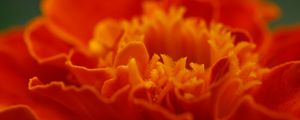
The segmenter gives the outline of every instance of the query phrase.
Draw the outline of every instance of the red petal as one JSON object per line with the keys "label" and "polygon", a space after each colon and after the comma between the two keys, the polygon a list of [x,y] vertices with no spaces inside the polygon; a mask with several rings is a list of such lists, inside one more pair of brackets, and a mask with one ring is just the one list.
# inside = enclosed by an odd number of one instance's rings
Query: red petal
{"label": "red petal", "polygon": [[0,119],[3,120],[16,120],[20,119],[25,120],[37,120],[36,116],[34,114],[29,107],[22,105],[15,105],[17,106],[13,106],[3,109],[4,110],[0,110]]}
{"label": "red petal", "polygon": [[267,66],[270,67],[274,66],[287,62],[287,61],[300,60],[300,46],[299,48],[300,42],[300,26],[295,26],[297,27],[287,28],[279,28],[274,34],[274,36],[272,40],[268,46],[266,43],[266,50],[262,55],[263,58],[262,63]]}
{"label": "red petal", "polygon": [[[66,64],[71,73],[76,79],[77,80],[72,82],[78,82],[74,84],[85,85],[90,85],[94,86],[101,91],[103,83],[107,80],[112,78],[113,76],[113,71],[109,68],[88,68],[85,66],[78,65],[73,64],[73,61],[71,60],[75,60],[69,58]],[[88,62],[91,61],[87,58],[88,59],[84,59],[84,57],[82,57],[79,59],[84,61],[82,62],[89,64]]]}
{"label": "red petal", "polygon": [[246,96],[237,104],[240,104],[238,108],[235,112],[231,117],[229,120],[294,120],[296,119],[289,116],[279,113],[275,112],[264,107],[259,105],[256,103],[254,101],[251,97],[247,96]]}
{"label": "red petal", "polygon": [[228,73],[230,65],[229,61],[227,57],[223,58],[219,60],[212,66],[210,78],[210,83],[212,83],[210,84],[215,83],[221,79]]}
{"label": "red petal", "polygon": [[194,17],[199,17],[207,21],[208,22],[212,20],[215,16],[217,14],[213,13],[216,11],[216,7],[214,3],[212,1],[202,0],[183,0],[182,6],[183,4],[186,8],[187,9],[185,15],[187,17],[191,17],[196,16]]}
{"label": "red petal", "polygon": [[[67,110],[56,104],[50,101],[44,99],[38,96],[31,95],[27,89],[28,81],[29,77],[37,71],[38,71],[38,66],[28,53],[25,44],[23,40],[23,30],[12,30],[7,33],[3,34],[1,32],[0,40],[1,44],[0,45],[0,88],[0,104],[1,108],[18,104],[24,104],[30,106],[35,113],[36,113],[38,117],[47,120],[59,119],[57,120],[66,119],[72,119],[73,117],[69,114]],[[53,71],[46,71],[50,69],[43,69],[38,72],[48,72],[45,76],[50,77],[49,72],[53,73]],[[23,116],[18,116],[14,115],[14,117],[21,117]],[[23,109],[16,108],[18,111]],[[59,70],[55,72],[60,72]],[[18,119],[23,119],[22,117]]]}
{"label": "red petal", "polygon": [[[266,19],[276,18],[277,15],[278,17],[278,10],[277,6],[274,5],[269,3],[265,3],[259,0],[246,0],[242,1],[238,0],[218,0],[219,2],[219,11],[217,21],[221,22],[226,25],[228,25],[234,28],[237,28],[244,29],[249,32],[251,36],[252,36],[255,43],[260,47],[263,42],[267,39],[269,34],[267,28],[267,23]],[[274,11],[274,15],[271,14],[270,11]]]}
{"label": "red petal", "polygon": [[300,75],[299,77],[300,71],[300,61],[296,61],[298,62],[291,62],[281,65],[278,66],[272,69],[270,73],[263,78],[263,83],[260,87],[256,93],[255,98],[259,103],[264,105],[271,109],[278,111],[279,111],[290,114],[296,116],[300,118],[300,86]]}
{"label": "red petal", "polygon": [[32,57],[36,59],[39,63],[44,63],[53,60],[57,59],[61,59],[65,60],[68,52],[70,50],[71,46],[63,41],[63,40],[57,37],[51,32],[48,29],[45,25],[45,21],[40,18],[33,21],[26,30],[25,33],[25,40],[28,47],[30,53]]}
{"label": "red petal", "polygon": [[234,79],[229,79],[222,85],[220,85],[217,91],[214,95],[216,95],[216,101],[214,105],[215,108],[214,109],[215,111],[214,118],[219,119],[226,119],[238,106],[237,102],[241,99],[242,93],[241,87],[242,85],[241,81]]}
{"label": "red petal", "polygon": [[233,29],[231,33],[232,36],[235,37],[234,42],[235,45],[239,44],[238,43],[243,41],[248,42],[253,42],[253,40],[251,36],[248,32],[249,31],[247,31],[240,29]]}
{"label": "red petal", "polygon": [[[22,70],[26,69],[26,70],[30,71],[28,66],[32,65],[33,63],[33,62],[27,51],[27,49],[23,40],[23,29],[15,28],[17,29],[12,29],[5,33],[0,33],[0,50],[1,58],[0,60],[7,60],[7,62],[15,64],[19,67],[23,67],[22,68],[14,69],[17,71],[21,71],[17,69],[22,69]],[[4,65],[5,62],[0,62]],[[11,66],[11,68],[15,68],[13,67]],[[8,66],[10,65],[9,63]]]}
{"label": "red petal", "polygon": [[202,19],[206,20],[208,22],[212,20],[215,16],[217,14],[215,14],[217,10],[216,9],[215,2],[208,0],[164,0],[162,4],[166,9],[168,9],[174,5],[182,6],[186,7],[185,17],[200,17]]}
{"label": "red petal", "polygon": [[65,67],[65,62],[67,58],[67,55],[72,47],[61,39],[57,37],[46,27],[45,22],[43,18],[38,18],[32,22],[26,29],[24,35],[25,40],[28,50],[29,54],[37,61],[41,64],[36,64],[34,68],[29,68],[32,69],[30,70],[36,72],[32,75],[40,77],[43,81],[47,83],[57,78],[60,78],[60,80],[66,81],[66,77],[68,73],[67,69]]}
{"label": "red petal", "polygon": [[137,15],[141,13],[142,0],[108,0],[110,1],[104,0],[48,0],[44,0],[42,4],[42,10],[43,14],[47,19],[53,31],[59,36],[70,40],[75,41],[82,44],[87,45],[88,40],[90,40],[92,36],[94,28],[96,23],[106,18],[113,18],[117,19],[124,18],[130,18],[135,15]]}

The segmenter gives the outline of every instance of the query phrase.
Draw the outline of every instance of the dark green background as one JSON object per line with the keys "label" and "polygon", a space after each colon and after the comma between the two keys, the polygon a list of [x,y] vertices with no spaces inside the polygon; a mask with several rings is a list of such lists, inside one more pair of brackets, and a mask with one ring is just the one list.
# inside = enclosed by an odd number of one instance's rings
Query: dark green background
{"label": "dark green background", "polygon": [[[10,26],[16,26],[23,25],[35,16],[39,15],[39,0],[0,0],[0,29],[4,29],[9,27]],[[274,27],[280,25],[284,25],[300,23],[300,0],[273,0],[271,1],[275,2],[281,7],[282,11],[282,15],[279,20],[277,20],[271,23],[271,27]]]}

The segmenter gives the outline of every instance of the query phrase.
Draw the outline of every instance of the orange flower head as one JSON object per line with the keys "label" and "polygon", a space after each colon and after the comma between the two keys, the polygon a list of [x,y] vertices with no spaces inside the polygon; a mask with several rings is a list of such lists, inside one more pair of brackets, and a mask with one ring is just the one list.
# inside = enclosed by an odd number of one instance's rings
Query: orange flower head
{"label": "orange flower head", "polygon": [[[5,94],[0,94],[0,107],[0,119],[17,119],[11,113],[15,113],[28,120],[43,119],[73,119],[88,120],[92,119],[111,120],[206,120],[293,120],[299,117],[299,84],[297,75],[300,68],[298,60],[299,56],[293,50],[299,49],[295,45],[283,51],[278,49],[294,43],[299,43],[293,33],[297,33],[299,29],[294,29],[285,33],[278,32],[273,36],[266,26],[269,21],[277,17],[278,13],[277,7],[264,1],[256,0],[247,0],[243,1],[235,0],[146,0],[114,0],[108,1],[98,0],[43,0],[42,5],[42,16],[35,19],[23,30],[17,31],[18,34],[0,35],[0,56],[6,56],[5,59],[0,59],[0,83],[6,83],[8,87],[0,88]],[[283,45],[277,44],[282,38],[286,39]],[[19,41],[21,44],[13,44],[8,41]],[[7,92],[13,87],[20,88]],[[280,52],[292,53],[286,55]],[[272,53],[272,49],[279,52]],[[282,59],[276,60],[277,56]],[[3,78],[11,81],[1,80]],[[19,94],[15,96],[10,94]]]}

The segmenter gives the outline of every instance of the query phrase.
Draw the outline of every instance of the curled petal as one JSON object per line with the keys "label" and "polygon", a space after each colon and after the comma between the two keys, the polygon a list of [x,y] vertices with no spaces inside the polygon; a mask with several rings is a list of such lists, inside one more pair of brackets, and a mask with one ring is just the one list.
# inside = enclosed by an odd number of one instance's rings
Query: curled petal
{"label": "curled petal", "polygon": [[127,65],[132,58],[135,58],[139,69],[140,71],[144,72],[147,66],[149,59],[148,51],[147,50],[145,45],[141,42],[129,42],[125,47],[120,50],[119,51],[116,56],[114,62],[115,66],[123,65]]}
{"label": "curled petal", "polygon": [[241,42],[243,41],[248,42],[253,42],[253,38],[251,36],[248,32],[248,31],[240,29],[232,29],[231,34],[234,38],[235,36],[234,44],[236,45]]}
{"label": "curled petal", "polygon": [[[33,20],[25,30],[24,33],[24,39],[19,39],[26,42],[25,43],[27,48],[26,50],[25,48],[26,54],[23,55],[30,54],[30,60],[35,59],[34,64],[32,66],[28,67],[32,73],[29,74],[32,75],[26,79],[28,79],[34,75],[35,76],[39,76],[44,82],[48,82],[56,78],[60,78],[60,79],[65,81],[66,77],[67,71],[65,67],[65,63],[67,56],[68,53],[72,46],[66,43],[61,39],[57,37],[50,31],[48,29],[45,24],[45,22],[43,18],[38,18],[34,20]],[[35,63],[37,60],[38,64],[36,63]]]}
{"label": "curled petal", "polygon": [[88,57],[79,53],[77,53],[74,51],[73,50],[67,59],[66,64],[66,65],[69,70],[71,74],[70,75],[75,77],[70,79],[73,83],[73,84],[82,85],[90,85],[94,86],[100,91],[102,88],[103,83],[107,80],[111,79],[113,76],[114,71],[110,68],[109,67],[103,68],[98,68],[96,64],[97,64],[97,59]]}
{"label": "curled petal", "polygon": [[68,40],[69,41],[73,41],[74,46],[88,46],[88,41],[92,38],[94,27],[98,22],[106,18],[113,18],[117,19],[126,18],[130,18],[135,15],[137,15],[141,13],[142,0],[109,0],[111,1],[103,0],[75,0],[77,1],[69,0],[44,0],[42,3],[42,11],[43,15],[48,19],[47,23],[55,33],[55,34]]}
{"label": "curled petal", "polygon": [[[58,119],[56,120],[74,119],[66,110],[57,104],[50,101],[39,96],[31,95],[27,88],[27,86],[29,77],[36,73],[43,78],[49,79],[54,78],[58,76],[62,79],[63,72],[48,66],[47,67],[43,65],[41,66],[37,65],[36,61],[30,57],[29,53],[27,53],[27,49],[22,37],[23,33],[23,29],[13,29],[6,33],[1,33],[0,40],[0,76],[0,108],[5,108],[9,106],[21,104],[23,105],[27,105],[28,107],[21,106],[21,108],[17,106],[13,108],[11,108],[21,112],[19,116],[14,113],[12,113],[14,119],[18,119],[15,117],[21,117],[26,114],[31,111],[24,110],[30,107],[34,111],[37,117],[42,119],[49,120]],[[17,118],[20,119],[26,119],[26,116],[23,116],[25,118]],[[49,73],[56,74],[51,76]],[[9,112],[9,114],[14,111],[14,110]]]}
{"label": "curled petal", "polygon": [[80,88],[73,86],[66,86],[61,82],[53,82],[44,86],[37,78],[30,79],[29,88],[33,93],[39,94],[55,101],[64,106],[71,111],[76,114],[78,118],[85,119],[127,119],[131,119],[135,116],[132,114],[128,114],[128,112],[132,112],[129,107],[125,111],[125,109],[130,102],[126,102],[128,87],[126,87],[120,91],[114,96],[109,99],[100,95],[93,87],[89,86],[84,86]]}
{"label": "curled petal", "polygon": [[129,74],[128,67],[126,66],[119,66],[118,68],[117,66],[116,72],[116,76],[113,78],[108,80],[103,83],[103,86],[101,90],[102,95],[109,97],[110,97],[117,93],[117,91],[118,91],[125,86],[129,84]]}
{"label": "curled petal", "polygon": [[42,18],[37,18],[37,19],[33,21],[25,31],[24,36],[29,52],[33,58],[34,58],[40,63],[44,63],[49,61],[58,60],[59,60],[64,62],[69,51],[71,47],[70,45],[66,43],[61,39],[56,36],[47,28],[45,24],[45,20]]}
{"label": "curled petal", "polygon": [[66,63],[69,64],[69,63],[75,66],[81,66],[88,69],[93,69],[101,67],[98,65],[100,64],[99,62],[99,58],[95,56],[84,54],[83,53],[76,50],[71,50],[68,55]]}
{"label": "curled petal", "polygon": [[112,74],[113,72],[112,70],[108,68],[104,68],[92,69],[86,68],[82,66],[77,66],[72,64],[71,62],[67,62],[66,64],[68,67],[73,76],[75,76],[76,80],[74,81],[78,82],[74,84],[87,85],[92,85],[96,87],[97,88],[101,89],[104,82],[109,79],[112,78]]}

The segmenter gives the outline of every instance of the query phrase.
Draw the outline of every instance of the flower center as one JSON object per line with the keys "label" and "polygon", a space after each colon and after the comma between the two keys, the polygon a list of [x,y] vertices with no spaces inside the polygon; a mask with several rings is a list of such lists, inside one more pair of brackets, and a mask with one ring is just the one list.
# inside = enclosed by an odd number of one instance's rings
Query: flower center
{"label": "flower center", "polygon": [[[98,54],[100,59],[104,59],[111,62],[106,63],[113,63],[114,57],[123,48],[130,43],[138,41],[145,45],[149,56],[152,58],[149,63],[145,63],[146,65],[142,71],[143,75],[142,75],[145,88],[155,91],[149,95],[152,101],[159,103],[165,96],[167,92],[173,89],[178,96],[183,96],[184,99],[190,99],[196,96],[200,96],[208,91],[212,83],[219,80],[211,79],[211,75],[217,76],[216,78],[223,77],[228,74],[234,77],[241,78],[249,78],[250,73],[256,73],[256,71],[251,69],[257,65],[249,65],[250,67],[248,71],[248,63],[243,63],[244,60],[251,61],[249,62],[257,60],[252,55],[251,50],[253,50],[255,46],[250,43],[242,41],[234,44],[235,38],[227,28],[220,24],[211,22],[208,26],[201,18],[187,18],[183,17],[184,13],[184,8],[178,7],[171,7],[167,12],[156,5],[150,4],[146,4],[144,14],[129,21],[128,20],[118,21],[108,20],[100,22],[96,27],[94,38],[90,42],[89,47],[91,52]],[[230,62],[230,67],[222,67],[222,62],[221,66],[215,65],[219,60],[225,57],[228,58],[228,61],[234,61],[235,65]]]}
{"label": "flower center", "polygon": [[194,63],[203,64],[207,67],[211,66],[215,62],[222,57],[228,54],[234,47],[234,42],[233,38],[230,33],[221,24],[211,23],[211,25],[207,25],[204,20],[197,18],[184,18],[184,8],[179,7],[171,7],[167,13],[164,10],[157,8],[157,6],[148,3],[145,7],[145,15],[140,18],[142,19],[136,19],[128,23],[125,23],[125,31],[130,34],[135,34],[137,33],[143,35],[143,41],[148,49],[149,56],[153,56],[155,54],[165,54],[175,60],[185,57],[187,58],[187,63]]}

